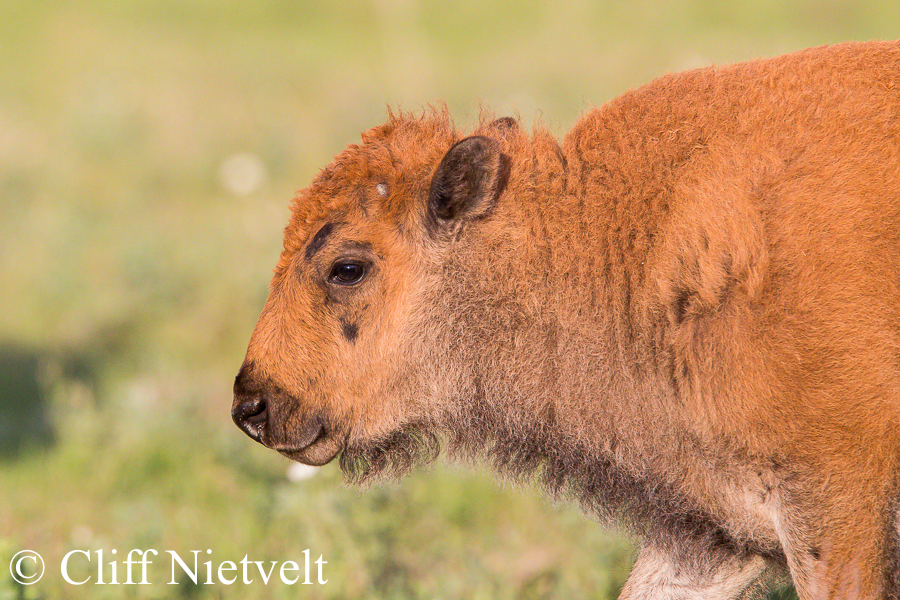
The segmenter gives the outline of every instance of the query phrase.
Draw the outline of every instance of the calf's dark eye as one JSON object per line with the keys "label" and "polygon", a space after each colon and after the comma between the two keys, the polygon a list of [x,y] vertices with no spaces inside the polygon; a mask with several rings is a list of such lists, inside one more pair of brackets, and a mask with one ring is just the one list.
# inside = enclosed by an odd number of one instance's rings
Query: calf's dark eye
{"label": "calf's dark eye", "polygon": [[352,285],[361,281],[364,277],[366,273],[366,266],[357,262],[339,262],[334,265],[328,278],[328,282],[343,285]]}

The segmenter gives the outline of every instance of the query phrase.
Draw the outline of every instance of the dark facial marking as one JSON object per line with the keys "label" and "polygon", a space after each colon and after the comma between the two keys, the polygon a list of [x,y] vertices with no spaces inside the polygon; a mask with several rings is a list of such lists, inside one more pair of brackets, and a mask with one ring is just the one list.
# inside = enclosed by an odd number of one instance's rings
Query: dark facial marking
{"label": "dark facial marking", "polygon": [[350,342],[354,342],[357,337],[358,333],[358,324],[351,323],[342,319],[341,322],[342,328],[342,332],[345,338]]}
{"label": "dark facial marking", "polygon": [[305,257],[307,261],[309,260],[322,248],[333,231],[334,227],[334,223],[326,223],[315,235],[307,246],[305,253]]}

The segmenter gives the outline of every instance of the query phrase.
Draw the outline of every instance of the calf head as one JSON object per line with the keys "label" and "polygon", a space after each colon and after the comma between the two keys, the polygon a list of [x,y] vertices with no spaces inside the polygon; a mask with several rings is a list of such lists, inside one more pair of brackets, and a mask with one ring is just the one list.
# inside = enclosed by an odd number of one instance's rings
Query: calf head
{"label": "calf head", "polygon": [[399,115],[363,135],[363,144],[348,147],[296,198],[268,298],[250,341],[247,355],[234,384],[233,420],[249,437],[295,460],[312,465],[326,464],[341,452],[341,465],[347,473],[365,476],[389,467],[400,468],[438,450],[434,434],[460,379],[461,365],[448,364],[447,337],[440,334],[442,324],[452,320],[452,307],[442,300],[442,291],[458,273],[448,273],[444,262],[469,226],[489,215],[506,182],[507,163],[496,141],[482,135],[460,139],[447,116],[439,114],[419,119]]}

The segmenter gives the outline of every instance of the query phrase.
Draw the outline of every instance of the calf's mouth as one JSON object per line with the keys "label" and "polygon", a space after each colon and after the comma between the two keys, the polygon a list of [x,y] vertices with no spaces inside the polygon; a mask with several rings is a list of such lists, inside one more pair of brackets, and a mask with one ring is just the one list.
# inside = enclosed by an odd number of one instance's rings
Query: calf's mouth
{"label": "calf's mouth", "polygon": [[234,423],[253,440],[296,461],[313,466],[320,466],[330,461],[341,451],[343,444],[329,430],[323,418],[317,414],[305,418],[298,427],[288,427],[294,419],[277,414],[277,408],[296,404],[286,393],[269,385],[261,385],[250,376],[248,369],[242,368],[234,383],[234,398],[231,412]]}
{"label": "calf's mouth", "polygon": [[328,436],[328,431],[320,418],[316,417],[307,421],[294,440],[287,444],[265,444],[270,448],[295,461],[312,466],[321,466],[331,461],[342,450],[342,444],[332,436]]}

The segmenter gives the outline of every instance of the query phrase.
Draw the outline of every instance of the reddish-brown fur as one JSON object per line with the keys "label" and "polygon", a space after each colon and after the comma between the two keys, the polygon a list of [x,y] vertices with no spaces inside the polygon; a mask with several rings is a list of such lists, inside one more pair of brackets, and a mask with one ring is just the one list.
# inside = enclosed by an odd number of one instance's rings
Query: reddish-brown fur
{"label": "reddish-brown fur", "polygon": [[[802,598],[887,598],[900,594],[898,512],[900,450],[900,44],[870,42],[809,50],[779,58],[667,76],[584,115],[560,145],[544,128],[525,133],[512,119],[485,120],[469,138],[457,131],[444,110],[417,117],[401,113],[363,135],[363,145],[349,147],[297,198],[270,293],[235,386],[234,420],[260,442],[304,463],[323,464],[338,455],[349,476],[360,479],[434,457],[442,439],[458,454],[486,454],[502,472],[540,478],[551,490],[571,493],[588,509],[646,534],[646,542],[622,597],[742,598],[787,571]],[[341,283],[336,265],[363,278]]]}

